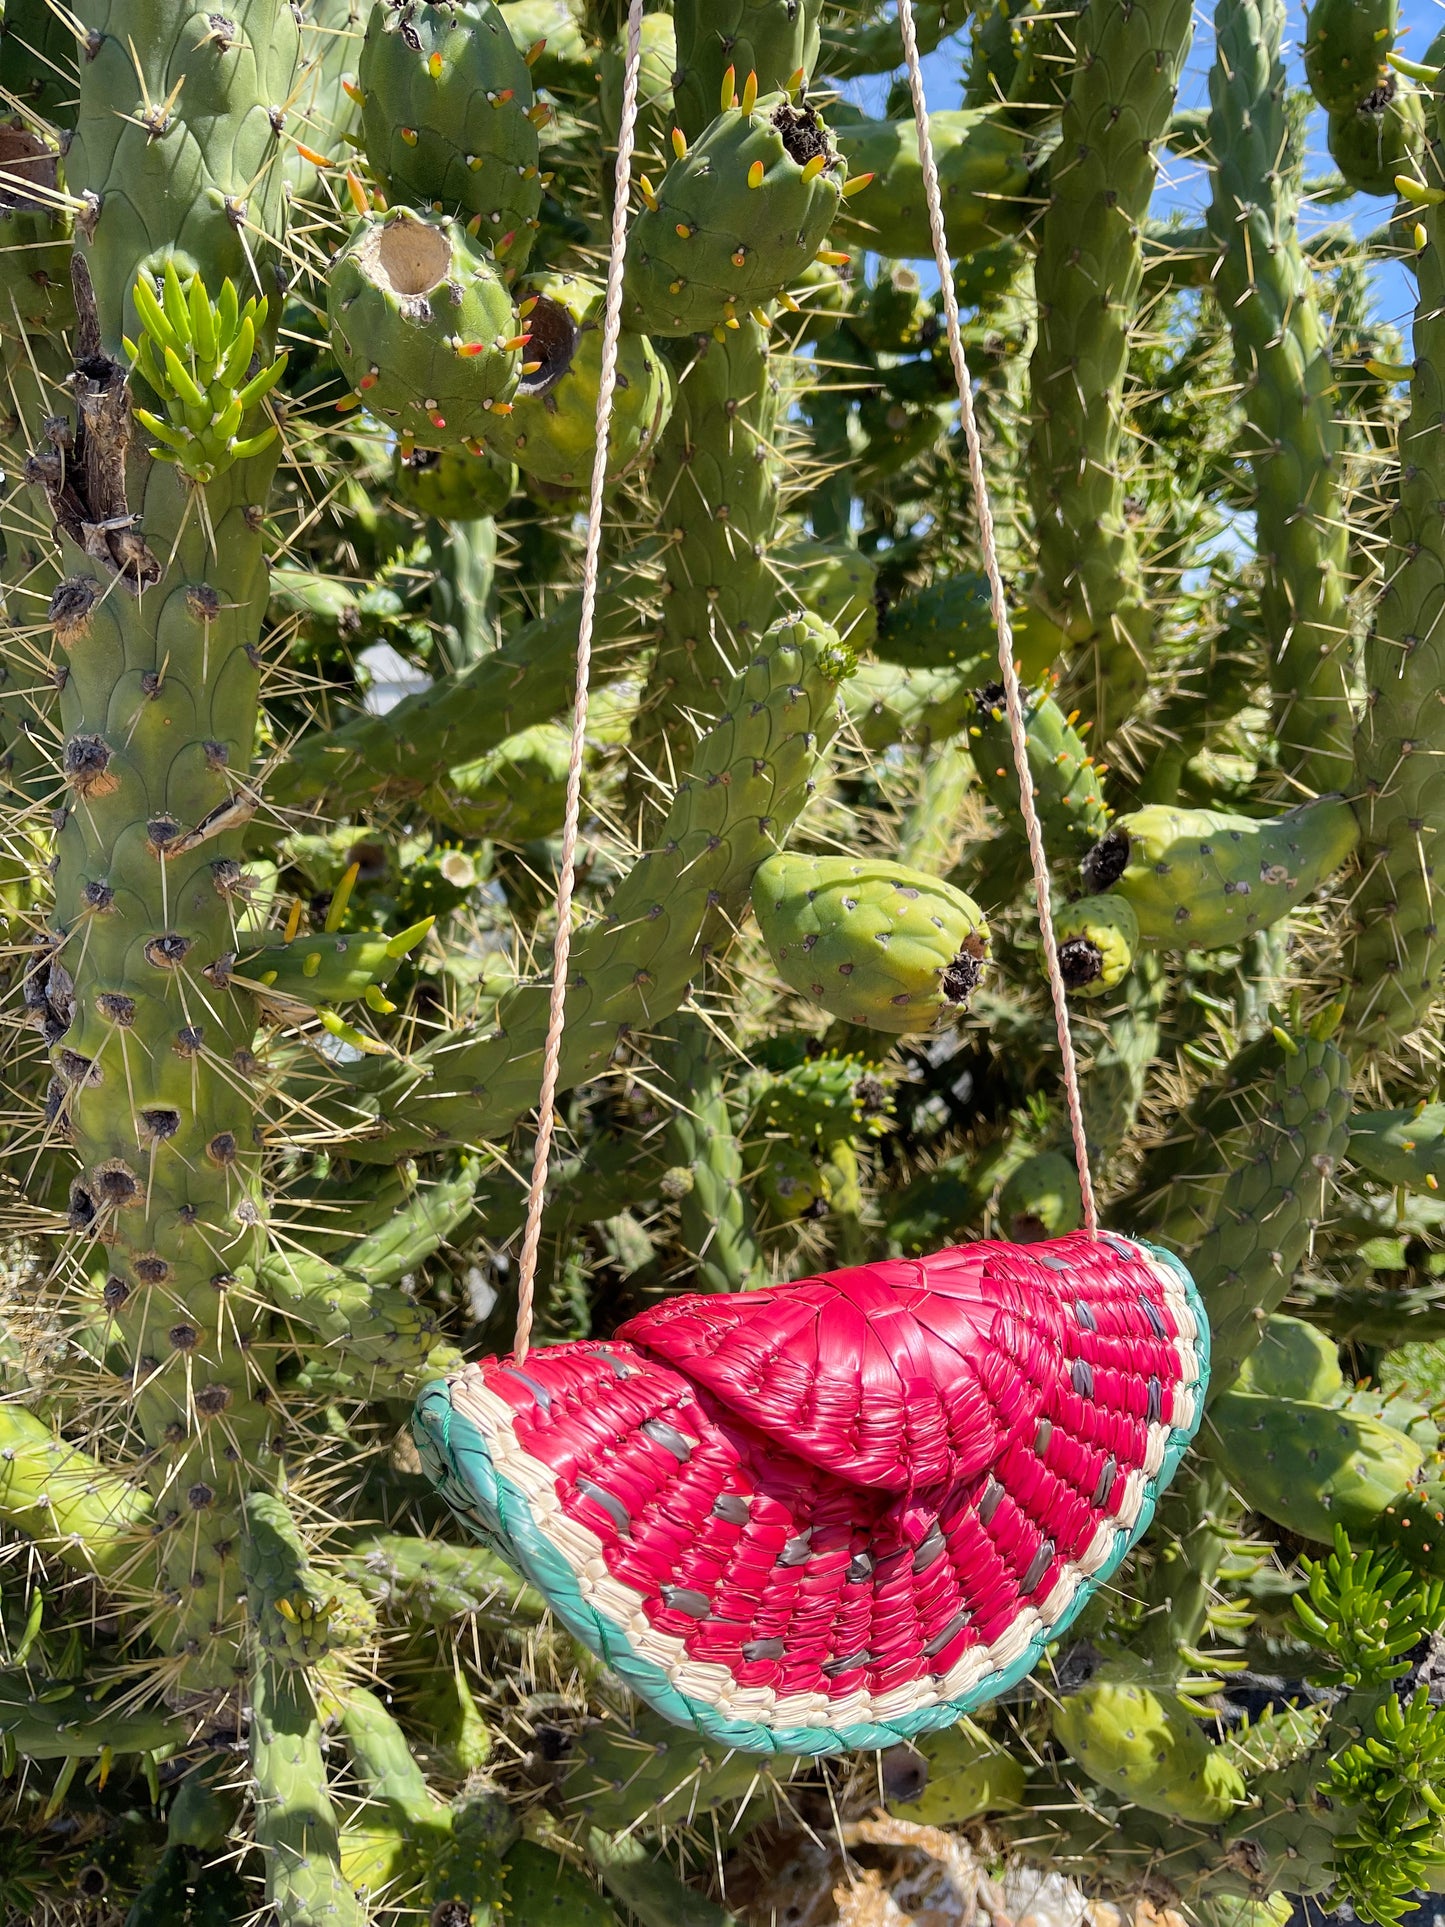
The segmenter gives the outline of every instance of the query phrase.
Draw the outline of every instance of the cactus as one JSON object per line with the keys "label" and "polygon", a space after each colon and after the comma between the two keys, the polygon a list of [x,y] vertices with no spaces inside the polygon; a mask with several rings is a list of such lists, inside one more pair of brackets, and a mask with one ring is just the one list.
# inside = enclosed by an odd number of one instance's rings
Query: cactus
{"label": "cactus", "polygon": [[[408,1405],[511,1342],[549,989],[629,10],[620,0],[240,0],[212,14],[160,0],[9,0],[0,29],[0,769],[7,1239],[0,1279],[0,1722],[6,1903],[18,1918],[309,1922],[412,1917],[451,1927],[557,1920],[704,1927],[788,1911],[786,1829],[873,1804],[944,1856],[953,1835],[1214,1927],[1273,1927],[1306,1895],[1392,1926],[1443,1866],[1426,1649],[1445,1580],[1445,1454],[1413,1341],[1440,1335],[1439,830],[1443,41],[1401,57],[1395,0],[1219,0],[1193,60],[1209,102],[1175,95],[1192,28],[1184,0],[916,0],[942,194],[1070,1002],[1100,1225],[1179,1256],[1211,1323],[1210,1410],[1146,1532],[1159,1466],[1144,1467],[1108,1591],[1000,1657],[968,1724],[903,1735],[889,1678],[823,1732],[728,1717],[704,1659],[668,1660],[679,1728],[626,1696],[638,1620],[560,1618],[498,1552],[514,1525],[405,1427]],[[557,1137],[543,1208],[533,1356],[491,1368],[525,1431],[578,1345],[595,1370],[580,1416],[646,1444],[685,1605],[714,1586],[689,1458],[635,1428],[624,1346],[751,1311],[828,1267],[926,1267],[969,1239],[1048,1288],[1085,1244],[984,565],[907,89],[896,8],[869,0],[647,0],[599,574]],[[787,1593],[787,1661],[819,1651],[797,1549],[737,1591],[758,1621]],[[641,1514],[620,1447],[585,1514],[594,1536]],[[1300,225],[1304,205],[1351,187],[1382,199],[1381,227]],[[808,1492],[838,1499],[871,1547],[887,1497],[814,1466]],[[1369,319],[1383,262],[1416,283],[1410,340]],[[1044,1297],[1029,1370],[1086,1329],[1068,1298]],[[1065,1465],[1053,1433],[1020,1420],[1018,1490]],[[1283,1680],[1265,1711],[1237,1717],[1239,1666]],[[1164,146],[1192,166],[1165,219],[1154,186]],[[814,1423],[801,1408],[767,1435],[775,1470]],[[779,1360],[737,1424],[754,1425],[787,1376]],[[1339,181],[1305,182],[1302,157],[1329,149]],[[1287,87],[1294,38],[1311,94]]]}

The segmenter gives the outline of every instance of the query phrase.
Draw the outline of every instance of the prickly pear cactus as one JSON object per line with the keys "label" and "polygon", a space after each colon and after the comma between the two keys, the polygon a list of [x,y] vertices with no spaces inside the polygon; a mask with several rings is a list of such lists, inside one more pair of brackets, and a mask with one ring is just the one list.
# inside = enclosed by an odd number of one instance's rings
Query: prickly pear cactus
{"label": "prickly pear cactus", "polygon": [[[1211,1327],[1209,1409],[1147,1532],[1148,1480],[1117,1477],[1111,1328],[1061,1279],[1038,1356],[1089,1341],[1067,1384],[1086,1472],[1014,1363],[989,1382],[1014,1438],[1008,1488],[1062,1514],[1105,1493],[1138,1548],[1076,1617],[1052,1612],[1045,1543],[979,1469],[994,1580],[935,1636],[959,1642],[1034,1573],[1039,1665],[954,1727],[824,1762],[806,1725],[766,1762],[647,1710],[617,1637],[598,1656],[499,1555],[472,1486],[407,1416],[468,1358],[509,1351],[544,1043],[629,29],[625,0],[238,0],[216,12],[166,0],[7,0],[0,28],[0,915],[6,1240],[0,1287],[0,1910],[20,1920],[476,1927],[761,1927],[788,1914],[800,1845],[885,1827],[1001,1876],[1020,1860],[1215,1927],[1276,1927],[1304,1897],[1391,1927],[1445,1877],[1438,1645],[1445,1609],[1442,957],[1434,843],[1445,820],[1440,602],[1445,581],[1445,40],[1419,46],[1396,0],[916,1],[944,223],[978,417],[1103,1233],[1148,1241],[1189,1268]],[[734,1295],[985,1239],[1039,1273],[1084,1223],[1026,836],[895,0],[647,0],[601,531],[558,1131],[542,1214],[534,1344],[586,1341],[608,1401],[634,1397],[617,1331],[686,1293]],[[748,1539],[749,1694],[838,1632],[796,1633],[806,1600],[859,1617],[840,1650],[890,1720],[902,1692],[873,1658],[953,1571],[927,1534],[847,1586],[810,1533]],[[690,1638],[711,1555],[619,1462],[562,1493],[601,1532],[642,1531]],[[871,1507],[907,1538],[917,1511],[808,1463],[809,1518]],[[639,1461],[689,1492],[707,1453],[659,1420]],[[807,1893],[822,1927],[860,1903],[842,1846]],[[561,1423],[548,1363],[506,1380],[534,1432]],[[672,1656],[678,1705],[713,1705],[711,1660]],[[1123,1357],[1141,1437],[1167,1394]],[[1306,209],[1371,196],[1369,218],[1322,229]],[[732,1490],[706,1529],[742,1533]]]}

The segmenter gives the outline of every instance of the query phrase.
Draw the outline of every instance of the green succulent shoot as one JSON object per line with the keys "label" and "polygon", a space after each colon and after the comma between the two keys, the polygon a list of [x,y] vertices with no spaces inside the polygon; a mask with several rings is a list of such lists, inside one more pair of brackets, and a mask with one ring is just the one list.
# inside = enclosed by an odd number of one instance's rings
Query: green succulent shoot
{"label": "green succulent shoot", "polygon": [[1349,1686],[1380,1687],[1410,1671],[1407,1656],[1440,1621],[1445,1610],[1445,1581],[1424,1579],[1395,1551],[1354,1550],[1343,1527],[1336,1527],[1334,1549],[1324,1560],[1303,1559],[1302,1567],[1307,1579],[1306,1592],[1293,1598],[1294,1609],[1308,1641],[1321,1652],[1321,1671]]}
{"label": "green succulent shoot", "polygon": [[243,434],[249,420],[286,371],[287,352],[264,360],[264,334],[268,311],[267,298],[252,296],[242,305],[233,281],[226,277],[214,302],[197,273],[183,281],[173,259],[166,260],[158,298],[151,273],[138,273],[132,294],[143,332],[138,343],[127,337],[124,344],[133,368],[162,403],[164,417],[143,406],[134,408],[135,419],[156,439],[151,458],[176,464],[195,484],[211,483],[234,465],[266,450],[279,434],[274,420]]}

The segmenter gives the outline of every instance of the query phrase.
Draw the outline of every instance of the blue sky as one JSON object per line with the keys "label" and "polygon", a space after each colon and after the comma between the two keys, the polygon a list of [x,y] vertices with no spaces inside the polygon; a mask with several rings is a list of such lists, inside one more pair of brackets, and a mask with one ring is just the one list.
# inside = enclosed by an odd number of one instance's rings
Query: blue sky
{"label": "blue sky", "polygon": [[[1163,214],[1176,208],[1201,215],[1209,193],[1202,169],[1165,154],[1155,201],[1156,211]],[[1207,76],[1213,56],[1212,6],[1196,7],[1195,40],[1180,94],[1180,106],[1204,105],[1207,100]],[[1445,24],[1445,0],[1400,0],[1401,50],[1413,58],[1421,58],[1435,33]],[[1378,315],[1399,325],[1407,338],[1414,299],[1413,277],[1397,263],[1384,263],[1376,274]],[[931,105],[942,107],[958,105],[961,51],[966,42],[959,37],[925,60],[925,75]],[[1361,234],[1379,224],[1388,212],[1389,202],[1359,195],[1348,202],[1302,213],[1303,229],[1347,221]],[[1288,0],[1288,54],[1292,81],[1302,86],[1305,79],[1298,47],[1304,36],[1306,9],[1305,0]],[[889,81],[886,76],[847,87],[847,93],[870,112],[880,112]],[[1312,119],[1309,173],[1325,173],[1331,166],[1324,144],[1324,116],[1318,112]]]}

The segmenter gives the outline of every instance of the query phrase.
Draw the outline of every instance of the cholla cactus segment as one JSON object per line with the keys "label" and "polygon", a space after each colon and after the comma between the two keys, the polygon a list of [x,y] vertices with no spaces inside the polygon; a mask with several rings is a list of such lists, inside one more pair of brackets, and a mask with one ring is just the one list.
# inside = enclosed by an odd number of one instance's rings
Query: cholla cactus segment
{"label": "cholla cactus segment", "polygon": [[[491,415],[484,430],[489,447],[527,474],[562,489],[585,490],[590,478],[601,370],[604,285],[573,273],[527,278],[516,287],[518,328],[527,335],[525,357],[512,408],[504,415]],[[608,441],[608,478],[624,475],[649,453],[672,411],[672,371],[644,335],[628,333],[619,344],[617,388]]]}
{"label": "cholla cactus segment", "polygon": [[990,942],[987,924],[977,905],[958,888],[890,862],[780,854],[761,865],[752,883],[753,906],[774,963],[790,986],[844,1021],[899,1033],[928,1027],[942,1011],[965,1004],[982,979]]}
{"label": "cholla cactus segment", "polygon": [[744,80],[745,104],[725,106],[690,147],[685,143],[660,182],[644,191],[645,206],[634,222],[628,250],[624,311],[630,326],[666,337],[726,327],[782,292],[810,266],[840,206],[848,169],[819,113],[808,104],[783,92],[754,96]]}
{"label": "cholla cactus segment", "polygon": [[542,193],[538,126],[547,114],[535,101],[530,69],[500,9],[489,0],[465,0],[461,5],[432,5],[423,0],[375,0],[368,22],[359,64],[363,135],[368,159],[393,196],[478,222],[483,239],[513,266],[524,266],[532,245]]}
{"label": "cholla cactus segment", "polygon": [[362,217],[335,262],[329,278],[328,311],[333,351],[358,400],[399,434],[403,446],[447,447],[485,435],[493,409],[509,410],[521,379],[525,333],[491,258],[451,220],[420,216],[402,208]]}

